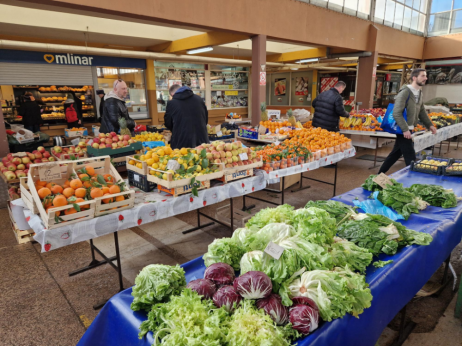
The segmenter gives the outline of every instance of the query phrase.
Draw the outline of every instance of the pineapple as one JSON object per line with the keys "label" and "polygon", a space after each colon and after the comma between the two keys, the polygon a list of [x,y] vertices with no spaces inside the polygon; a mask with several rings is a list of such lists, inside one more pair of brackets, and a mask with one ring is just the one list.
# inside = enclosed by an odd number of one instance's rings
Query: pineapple
{"label": "pineapple", "polygon": [[260,106],[261,112],[261,121],[267,121],[268,119],[268,114],[266,108],[266,103],[264,102],[262,102]]}
{"label": "pineapple", "polygon": [[296,120],[294,116],[293,117],[293,113],[292,109],[290,109],[287,111],[288,121],[294,128],[296,125]]}
{"label": "pineapple", "polygon": [[125,118],[124,117],[120,117],[118,120],[120,128],[120,134],[123,135],[130,135],[131,137],[131,133],[130,131],[127,127],[127,122]]}

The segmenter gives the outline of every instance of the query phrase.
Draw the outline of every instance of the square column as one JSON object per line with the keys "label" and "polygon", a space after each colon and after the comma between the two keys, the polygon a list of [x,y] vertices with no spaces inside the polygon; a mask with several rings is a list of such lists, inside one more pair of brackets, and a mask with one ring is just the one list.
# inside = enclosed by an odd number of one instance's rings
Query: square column
{"label": "square column", "polygon": [[356,93],[356,102],[362,102],[361,108],[373,108],[373,100],[377,70],[377,61],[378,57],[377,44],[378,28],[371,24],[369,28],[368,41],[367,48],[373,54],[368,57],[360,57],[358,63]]}
{"label": "square column", "polygon": [[252,38],[252,56],[251,89],[251,122],[253,126],[259,124],[260,120],[260,105],[262,102],[266,102],[266,35],[257,35]]}

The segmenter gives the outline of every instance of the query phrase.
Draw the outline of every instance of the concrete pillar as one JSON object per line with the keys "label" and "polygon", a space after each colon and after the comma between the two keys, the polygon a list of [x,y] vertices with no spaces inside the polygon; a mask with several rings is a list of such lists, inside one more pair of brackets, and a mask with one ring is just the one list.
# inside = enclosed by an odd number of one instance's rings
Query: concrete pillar
{"label": "concrete pillar", "polygon": [[375,85],[378,55],[377,46],[377,42],[378,28],[371,24],[370,27],[368,39],[368,51],[372,52],[371,57],[361,57],[359,58],[357,74],[356,97],[355,96],[356,102],[362,102],[361,108],[373,108],[373,98],[375,89]]}
{"label": "concrete pillar", "polygon": [[[266,102],[266,35],[258,35],[252,38],[252,59],[251,86],[252,90],[251,95],[251,107],[250,111],[251,119],[252,126],[259,124],[260,120],[260,105],[262,102]],[[264,79],[265,83],[260,81]]]}
{"label": "concrete pillar", "polygon": [[148,104],[148,114],[151,119],[151,124],[156,125],[160,124],[159,120],[159,116],[157,108],[157,103],[156,88],[155,77],[154,60],[150,59],[146,59],[146,88]]}
{"label": "concrete pillar", "polygon": [[0,158],[1,158],[5,156],[9,153],[9,148],[5,125],[1,106],[0,108],[0,133],[3,134],[0,138]]}

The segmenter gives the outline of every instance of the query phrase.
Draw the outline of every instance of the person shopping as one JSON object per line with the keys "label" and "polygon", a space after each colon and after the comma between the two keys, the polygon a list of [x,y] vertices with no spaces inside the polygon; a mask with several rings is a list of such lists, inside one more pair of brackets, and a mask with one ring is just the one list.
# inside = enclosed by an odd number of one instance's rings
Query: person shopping
{"label": "person shopping", "polygon": [[26,129],[35,133],[40,131],[40,125],[42,122],[41,114],[41,110],[32,93],[27,91],[24,96],[24,101],[21,105],[19,111],[19,115],[21,115],[23,124]]}
{"label": "person shopping", "polygon": [[169,88],[169,93],[172,98],[167,104],[164,120],[167,128],[172,132],[171,149],[192,148],[204,143],[209,143],[207,130],[208,116],[208,112],[205,104],[201,97],[194,94],[192,90],[186,86],[174,85]]}
{"label": "person shopping", "polygon": [[108,133],[112,132],[119,133],[120,128],[119,119],[121,118],[125,118],[127,125],[127,127],[133,135],[133,131],[136,125],[135,121],[130,116],[125,102],[125,98],[129,92],[126,84],[121,78],[113,82],[113,90],[104,96],[104,106],[103,113],[101,117],[101,126],[99,132],[102,133]]}
{"label": "person shopping", "polygon": [[81,123],[82,123],[81,118],[81,116],[75,103],[74,99],[70,98],[69,98],[65,101],[64,106],[64,112],[67,123],[69,129],[76,127],[80,127]]}
{"label": "person shopping", "polygon": [[334,87],[322,93],[313,101],[312,105],[315,109],[312,123],[313,127],[318,127],[334,132],[339,132],[339,125],[340,117],[350,117],[349,113],[345,111],[341,94],[347,86],[343,81],[338,81]]}
{"label": "person shopping", "polygon": [[[396,162],[403,155],[407,167],[411,162],[416,160],[416,154],[413,145],[412,136],[411,132],[417,124],[419,119],[425,127],[435,134],[437,130],[433,125],[424,107],[422,92],[422,88],[425,84],[427,77],[425,69],[414,69],[410,76],[412,83],[408,85],[403,86],[396,97],[393,112],[393,117],[403,133],[404,134],[396,134],[396,140],[392,150],[383,163],[378,173],[386,173]],[[402,116],[405,109],[407,116],[407,120]]]}

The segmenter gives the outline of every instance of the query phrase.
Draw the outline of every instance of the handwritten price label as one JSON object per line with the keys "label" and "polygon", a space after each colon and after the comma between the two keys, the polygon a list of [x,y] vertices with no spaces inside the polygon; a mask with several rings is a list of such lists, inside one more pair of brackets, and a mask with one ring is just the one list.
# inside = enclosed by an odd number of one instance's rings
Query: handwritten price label
{"label": "handwritten price label", "polygon": [[240,154],[239,155],[240,159],[243,161],[248,160],[248,156],[247,153],[242,153]]}
{"label": "handwritten price label", "polygon": [[169,160],[167,164],[167,170],[173,170],[175,171],[179,169],[180,168],[180,164],[175,160]]}
{"label": "handwritten price label", "polygon": [[272,257],[278,261],[284,251],[284,248],[272,242],[270,242],[267,246],[264,251],[266,253]]}
{"label": "handwritten price label", "polygon": [[44,165],[40,167],[39,168],[39,177],[41,181],[50,181],[57,180],[61,179],[61,170],[60,166],[56,164],[51,164],[53,165]]}
{"label": "handwritten price label", "polygon": [[373,181],[383,188],[386,188],[388,184],[389,185],[393,185],[393,184],[390,178],[383,173],[382,173],[373,179]]}

